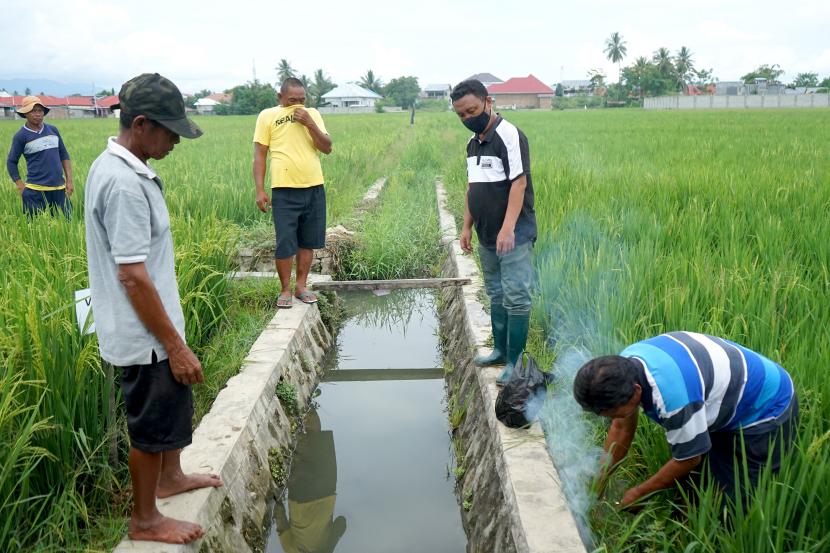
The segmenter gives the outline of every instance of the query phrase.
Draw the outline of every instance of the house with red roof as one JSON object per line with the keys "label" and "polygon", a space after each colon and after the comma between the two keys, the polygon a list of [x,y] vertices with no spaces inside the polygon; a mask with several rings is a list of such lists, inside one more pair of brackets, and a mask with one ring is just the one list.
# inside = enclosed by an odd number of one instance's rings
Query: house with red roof
{"label": "house with red roof", "polygon": [[494,103],[497,109],[550,109],[552,105],[552,100],[556,92],[550,87],[531,74],[526,77],[514,77],[500,83],[495,83],[487,86],[488,94],[494,99]]}
{"label": "house with red roof", "polygon": [[[79,96],[57,97],[45,95],[37,95],[45,107],[49,109],[48,119],[69,119],[103,117],[111,115],[109,107],[118,102],[117,96],[110,96],[99,98],[92,96]],[[0,117],[13,119],[17,117],[15,110],[22,105],[23,96],[0,97]]]}

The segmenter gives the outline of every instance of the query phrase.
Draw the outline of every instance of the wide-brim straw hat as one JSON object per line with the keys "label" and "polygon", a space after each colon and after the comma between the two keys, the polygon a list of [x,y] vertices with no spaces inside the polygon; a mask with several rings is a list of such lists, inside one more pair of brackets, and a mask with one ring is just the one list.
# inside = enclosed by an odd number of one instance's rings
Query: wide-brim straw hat
{"label": "wide-brim straw hat", "polygon": [[25,96],[22,101],[22,106],[15,111],[19,116],[23,117],[33,109],[36,105],[40,105],[44,111],[44,114],[47,114],[50,110],[42,103],[41,99],[37,96]]}

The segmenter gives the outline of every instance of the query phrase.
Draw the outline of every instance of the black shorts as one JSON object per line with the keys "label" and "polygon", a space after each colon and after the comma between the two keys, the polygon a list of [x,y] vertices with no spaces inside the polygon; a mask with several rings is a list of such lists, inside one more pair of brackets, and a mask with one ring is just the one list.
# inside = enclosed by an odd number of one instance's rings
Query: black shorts
{"label": "black shorts", "polygon": [[[710,435],[712,446],[706,457],[706,462],[714,479],[726,494],[734,499],[737,490],[741,493],[742,499],[746,500],[746,492],[742,490],[744,474],[743,463],[746,462],[748,480],[751,486],[755,487],[764,468],[769,464],[772,473],[777,473],[780,467],[781,456],[791,448],[794,439],[799,418],[799,413],[797,397],[793,396],[790,406],[774,427],[755,433],[752,428],[743,431],[743,449],[741,442],[741,434],[732,432],[714,432]],[[736,469],[739,480],[735,481]]]}
{"label": "black shorts", "polygon": [[120,384],[126,409],[128,430],[131,446],[140,451],[152,453],[176,450],[189,445],[192,440],[193,399],[191,386],[179,383],[173,377],[168,360],[157,361],[154,351],[151,364],[121,367]]}
{"label": "black shorts", "polygon": [[318,185],[306,188],[289,188],[281,187],[272,189],[272,212],[276,235],[275,259],[281,259],[290,258],[296,254],[298,248],[309,249],[319,249],[325,247],[326,213],[326,203],[324,185]]}

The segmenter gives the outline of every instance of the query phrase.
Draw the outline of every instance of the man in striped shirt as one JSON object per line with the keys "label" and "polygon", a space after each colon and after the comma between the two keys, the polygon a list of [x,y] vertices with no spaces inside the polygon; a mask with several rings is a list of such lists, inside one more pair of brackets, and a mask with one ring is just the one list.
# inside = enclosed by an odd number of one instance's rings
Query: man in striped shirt
{"label": "man in striped shirt", "polygon": [[735,482],[735,466],[741,471],[745,460],[750,481],[754,487],[768,461],[773,472],[779,470],[781,453],[791,446],[798,415],[798,405],[791,377],[781,366],[761,355],[733,342],[717,337],[691,332],[670,332],[633,344],[622,351],[620,355],[599,357],[588,362],[579,370],[574,381],[574,397],[584,409],[613,419],[605,444],[607,457],[606,469],[613,467],[626,455],[635,435],[641,406],[647,416],[665,429],[672,457],[655,475],[624,493],[621,504],[625,506],[654,491],[672,486],[674,482],[686,476],[706,457],[712,476],[729,496],[745,493],[739,489],[743,476],[739,471],[739,480]]}

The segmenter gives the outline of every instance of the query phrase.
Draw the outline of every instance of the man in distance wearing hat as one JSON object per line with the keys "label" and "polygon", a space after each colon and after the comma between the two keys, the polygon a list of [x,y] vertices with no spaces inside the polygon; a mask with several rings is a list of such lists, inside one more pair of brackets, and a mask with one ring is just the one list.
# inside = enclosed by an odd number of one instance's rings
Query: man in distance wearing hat
{"label": "man in distance wearing hat", "polygon": [[[7,170],[21,195],[24,212],[30,217],[48,207],[53,215],[59,210],[69,217],[71,205],[68,199],[73,193],[72,167],[69,155],[57,128],[42,121],[49,110],[37,96],[28,96],[23,99],[22,105],[16,112],[27,121],[14,136],[7,160]],[[27,169],[27,178],[25,184],[19,172],[18,163],[21,155],[25,157]]]}
{"label": "man in distance wearing hat", "polygon": [[186,343],[184,319],[174,269],[173,243],[162,181],[147,161],[166,157],[180,141],[180,136],[197,139],[203,132],[185,116],[184,100],[175,84],[158,74],[143,74],[125,83],[119,92],[120,134],[109,139],[106,150],[91,165],[85,191],[86,235],[92,303],[102,359],[119,368],[130,439],[129,467],[133,485],[134,501],[128,532],[131,539],[185,544],[203,536],[203,529],[199,525],[162,516],[156,506],[156,497],[166,497],[194,489],[223,485],[216,474],[183,474],[180,462],[181,449],[191,443],[193,406],[191,385],[204,381],[201,364]]}

